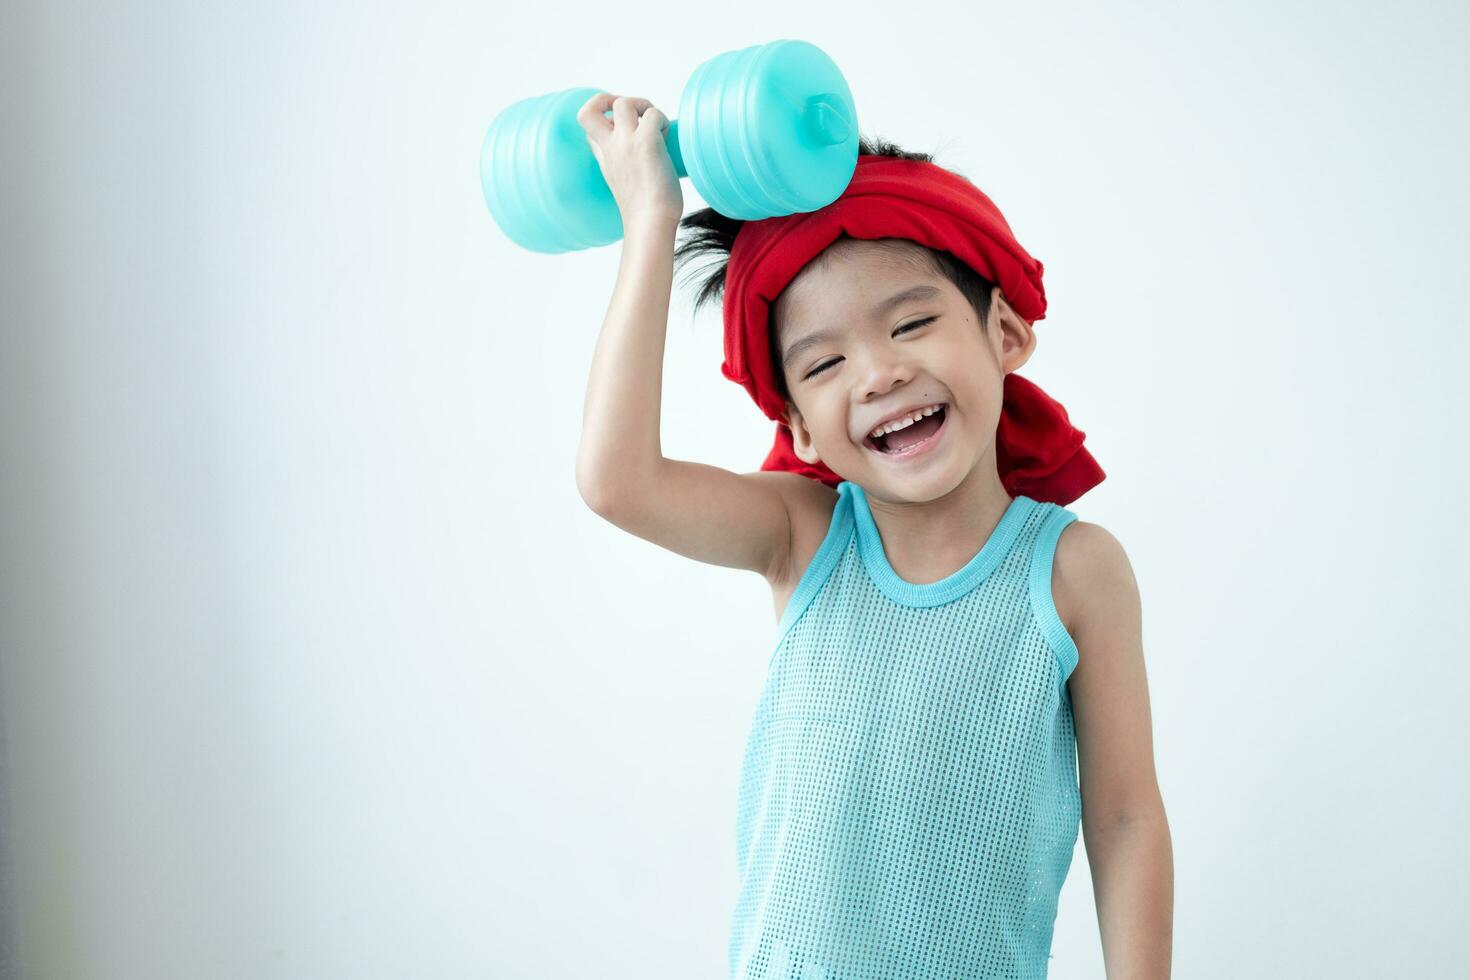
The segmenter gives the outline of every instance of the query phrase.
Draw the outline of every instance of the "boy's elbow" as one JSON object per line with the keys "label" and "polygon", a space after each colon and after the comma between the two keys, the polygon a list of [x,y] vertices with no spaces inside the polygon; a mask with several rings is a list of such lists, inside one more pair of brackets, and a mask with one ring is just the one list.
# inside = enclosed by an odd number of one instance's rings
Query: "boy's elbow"
{"label": "boy's elbow", "polygon": [[576,483],[579,494],[586,506],[594,512],[600,513],[605,505],[605,491],[602,484],[583,473],[579,467],[576,478]]}
{"label": "boy's elbow", "polygon": [[609,479],[579,468],[577,474],[577,486],[580,496],[589,509],[605,518],[615,505],[616,487]]}
{"label": "boy's elbow", "polygon": [[578,488],[581,498],[589,509],[600,516],[604,516],[609,507],[609,503],[606,492],[598,487],[598,485],[579,481]]}
{"label": "boy's elbow", "polygon": [[631,500],[641,500],[646,497],[649,488],[658,478],[659,471],[657,466],[647,468],[629,465],[625,462],[612,469],[607,465],[592,465],[579,457],[576,472],[577,485],[580,495],[589,508],[601,516],[607,517],[612,511],[622,509],[624,502]]}
{"label": "boy's elbow", "polygon": [[585,504],[593,511],[598,511],[602,497],[601,482],[597,478],[590,459],[584,447],[579,447],[578,454],[575,460],[575,479],[578,492]]}

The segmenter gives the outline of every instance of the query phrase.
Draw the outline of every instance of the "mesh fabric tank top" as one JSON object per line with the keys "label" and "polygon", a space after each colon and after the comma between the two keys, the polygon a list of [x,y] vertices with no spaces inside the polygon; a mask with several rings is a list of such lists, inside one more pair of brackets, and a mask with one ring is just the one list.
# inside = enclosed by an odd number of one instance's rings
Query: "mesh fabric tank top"
{"label": "mesh fabric tank top", "polygon": [[861,486],[843,481],[826,536],[785,608],[746,746],[738,798],[735,846],[741,885],[730,921],[729,974],[733,980],[935,980],[939,978],[1044,978],[1047,974],[1058,895],[1070,865],[1081,817],[1073,722],[1066,680],[1077,661],[1077,648],[1056,613],[1051,594],[1052,561],[1060,532],[1077,515],[1056,504],[1016,495],[981,550],[963,567],[936,583],[910,584],[892,569]]}

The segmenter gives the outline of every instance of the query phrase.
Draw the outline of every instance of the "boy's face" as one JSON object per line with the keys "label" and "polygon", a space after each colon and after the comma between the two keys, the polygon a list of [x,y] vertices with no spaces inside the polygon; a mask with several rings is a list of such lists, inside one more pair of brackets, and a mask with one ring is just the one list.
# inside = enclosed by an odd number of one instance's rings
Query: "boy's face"
{"label": "boy's face", "polygon": [[[930,269],[916,245],[914,259],[856,240],[824,253],[825,261],[808,264],[779,297],[771,309],[777,325],[776,348],[789,392],[786,414],[797,456],[810,463],[820,461],[844,479],[909,500],[934,499],[954,489],[981,466],[988,466],[997,481],[994,442],[1002,407],[1004,375],[1024,365],[1036,343],[1032,327],[1012,310],[996,287],[986,330],[982,330],[974,308],[948,278]],[[905,409],[944,402],[944,423],[937,442],[913,459],[884,457],[866,437],[880,422]],[[927,292],[885,308],[882,302],[914,287],[927,287]],[[830,334],[806,346],[801,340],[821,331]]]}

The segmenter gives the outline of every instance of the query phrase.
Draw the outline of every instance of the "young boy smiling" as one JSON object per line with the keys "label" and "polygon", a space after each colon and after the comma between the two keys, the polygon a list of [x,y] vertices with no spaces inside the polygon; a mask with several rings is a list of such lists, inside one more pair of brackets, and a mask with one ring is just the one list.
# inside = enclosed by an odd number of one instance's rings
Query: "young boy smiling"
{"label": "young boy smiling", "polygon": [[[1103,477],[1058,405],[1016,374],[1037,345],[1031,322],[1044,312],[1040,265],[1022,251],[987,197],[925,156],[863,141],[850,191],[819,213],[743,224],[707,209],[682,220],[694,236],[676,251],[684,201],[663,141],[669,120],[646,100],[599,94],[577,116],[624,218],[620,269],[589,380],[576,473],[582,496],[599,515],[629,532],[696,560],[760,572],[771,586],[780,634],[746,748],[736,825],[741,891],[731,917],[729,975],[740,980],[857,980],[869,977],[1046,977],[1056,903],[1080,825],[1091,871],[1108,976],[1167,977],[1171,961],[1172,849],[1154,768],[1138,589],[1124,551],[1110,533],[1061,507]],[[727,377],[744,385],[779,426],[777,442],[761,471],[741,474],[662,456],[659,435],[661,361],[675,258],[723,250],[730,264],[707,281],[698,301],[725,291]]]}

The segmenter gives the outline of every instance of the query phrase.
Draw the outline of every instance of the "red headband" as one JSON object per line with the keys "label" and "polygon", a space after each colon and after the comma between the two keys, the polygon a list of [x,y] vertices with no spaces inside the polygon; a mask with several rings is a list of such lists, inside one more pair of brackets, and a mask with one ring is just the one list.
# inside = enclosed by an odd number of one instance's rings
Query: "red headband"
{"label": "red headband", "polygon": [[[998,286],[1010,306],[1029,323],[1044,318],[1046,303],[1042,282],[1043,265],[1024,250],[991,200],[967,179],[932,163],[873,155],[859,155],[852,179],[840,198],[816,211],[745,222],[734,240],[727,265],[723,311],[725,330],[724,377],[743,385],[768,417],[778,422],[775,443],[760,469],[792,471],[835,487],[842,479],[822,463],[808,464],[795,455],[790,428],[780,419],[786,403],[780,395],[767,332],[770,306],[799,271],[844,232],[857,239],[904,238],[952,254]],[[1070,424],[1065,409],[1034,384],[1012,372],[1004,377],[1002,412],[997,431],[997,466],[1007,492],[1066,505],[1104,480],[1104,472],[1083,445],[1085,433]]]}

